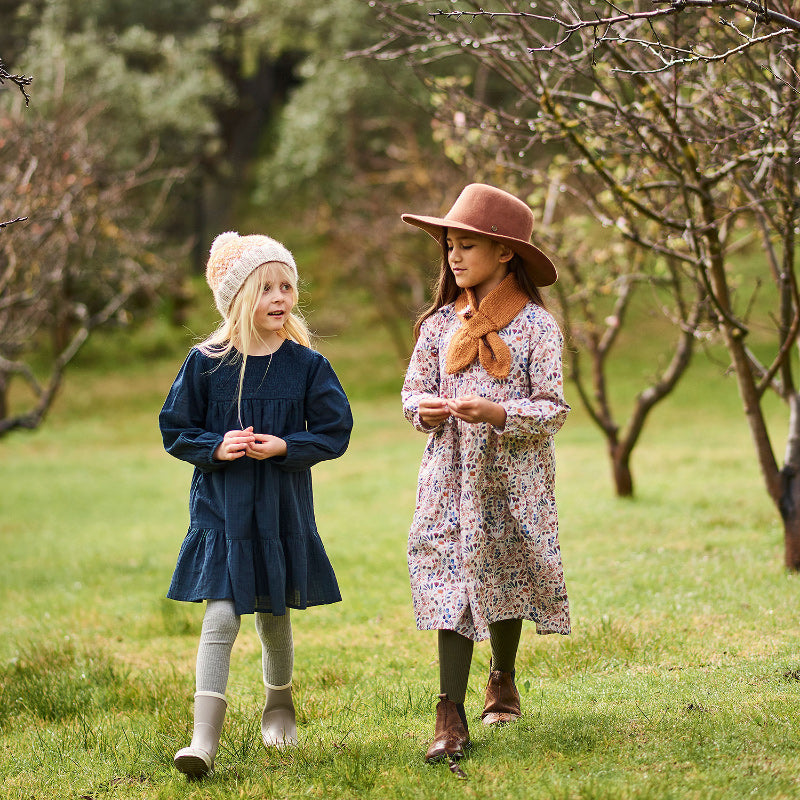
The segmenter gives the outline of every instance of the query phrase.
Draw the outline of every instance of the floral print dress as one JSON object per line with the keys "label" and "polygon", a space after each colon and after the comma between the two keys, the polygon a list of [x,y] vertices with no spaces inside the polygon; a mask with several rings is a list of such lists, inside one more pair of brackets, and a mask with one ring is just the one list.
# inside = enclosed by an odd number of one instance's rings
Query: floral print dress
{"label": "floral print dress", "polygon": [[[570,633],[569,610],[560,551],[555,494],[554,434],[560,429],[570,408],[564,400],[561,359],[562,335],[548,311],[531,302],[499,334],[512,353],[510,374],[501,381],[489,375],[477,360],[453,376],[444,370],[449,341],[461,324],[452,304],[445,306],[425,320],[406,374],[402,395],[405,416],[419,430],[429,434],[419,473],[417,502],[408,542],[408,562],[417,627],[421,630],[449,629],[475,641],[489,638],[488,623],[509,619],[526,619],[535,622],[538,633]],[[431,430],[419,418],[419,400],[427,395],[455,398],[474,393],[498,402],[508,413],[503,431],[487,423],[471,424],[451,418]]]}

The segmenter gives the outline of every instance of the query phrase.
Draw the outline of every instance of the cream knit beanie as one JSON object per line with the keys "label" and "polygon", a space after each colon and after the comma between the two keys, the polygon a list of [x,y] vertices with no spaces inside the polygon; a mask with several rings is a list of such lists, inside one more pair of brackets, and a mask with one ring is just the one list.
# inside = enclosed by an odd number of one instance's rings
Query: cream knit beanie
{"label": "cream knit beanie", "polygon": [[223,316],[227,318],[234,297],[251,273],[261,265],[270,262],[277,262],[287,265],[294,274],[295,284],[298,279],[296,264],[290,251],[283,245],[270,237],[262,235],[252,235],[240,236],[237,232],[229,231],[217,236],[212,244],[206,271],[206,279],[213,293],[216,306]]}

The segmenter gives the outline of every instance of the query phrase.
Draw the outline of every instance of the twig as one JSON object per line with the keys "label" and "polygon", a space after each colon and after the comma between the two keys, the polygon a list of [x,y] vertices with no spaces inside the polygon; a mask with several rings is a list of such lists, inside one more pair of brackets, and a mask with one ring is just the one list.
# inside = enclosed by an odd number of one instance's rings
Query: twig
{"label": "twig", "polygon": [[18,217],[18,218],[11,220],[0,222],[0,229],[1,229],[18,222],[26,221],[29,217]]}
{"label": "twig", "polygon": [[460,766],[457,760],[450,756],[448,756],[448,766],[451,773],[458,778],[462,780],[469,780],[467,775]]}
{"label": "twig", "polygon": [[2,59],[0,59],[0,84],[3,84],[7,81],[14,83],[19,89],[25,99],[26,106],[29,105],[30,98],[25,88],[31,85],[34,77],[14,74],[8,72]]}

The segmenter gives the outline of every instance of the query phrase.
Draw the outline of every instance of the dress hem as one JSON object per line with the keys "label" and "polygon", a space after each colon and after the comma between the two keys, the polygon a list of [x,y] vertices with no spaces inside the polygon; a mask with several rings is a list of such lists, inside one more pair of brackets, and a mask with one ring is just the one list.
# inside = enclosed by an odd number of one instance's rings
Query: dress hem
{"label": "dress hem", "polygon": [[[433,631],[444,630],[453,631],[475,642],[480,642],[489,640],[490,636],[488,632],[484,635],[477,631],[473,631],[472,635],[463,632],[451,626],[447,626],[439,627],[433,624],[425,625],[416,622],[417,631]],[[536,625],[536,635],[571,635],[571,626],[567,626],[566,629],[543,627],[535,620],[528,617],[523,617],[522,621]],[[493,622],[499,622],[505,620],[493,620]]]}
{"label": "dress hem", "polygon": [[[301,605],[285,603],[284,608],[298,611],[319,606],[327,605],[331,605],[342,601],[341,596],[336,599],[322,600]],[[176,602],[201,603],[210,600],[228,600],[235,603],[234,597],[206,597],[196,598],[178,597],[167,594],[165,597]],[[245,614],[262,613],[274,613],[273,609],[255,608],[251,611],[236,612]],[[282,616],[285,611],[274,615]]]}

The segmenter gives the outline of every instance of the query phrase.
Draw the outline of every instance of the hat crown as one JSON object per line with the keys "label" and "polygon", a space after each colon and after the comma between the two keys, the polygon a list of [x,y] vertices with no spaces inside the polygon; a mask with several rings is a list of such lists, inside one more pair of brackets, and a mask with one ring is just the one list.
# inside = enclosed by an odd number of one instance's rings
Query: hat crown
{"label": "hat crown", "polygon": [[445,222],[452,223],[453,227],[465,226],[490,236],[497,235],[529,242],[533,231],[534,216],[528,205],[509,193],[488,185],[474,183],[464,188],[444,218]]}
{"label": "hat crown", "polygon": [[549,286],[557,280],[557,272],[551,259],[531,242],[534,223],[534,214],[527,204],[505,191],[486,184],[472,183],[464,188],[445,217],[437,217],[408,214],[401,214],[402,221],[420,228],[441,243],[443,229],[463,230],[484,236],[507,245],[520,257],[523,267],[531,281],[538,286]]}

